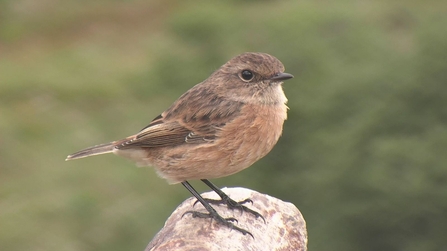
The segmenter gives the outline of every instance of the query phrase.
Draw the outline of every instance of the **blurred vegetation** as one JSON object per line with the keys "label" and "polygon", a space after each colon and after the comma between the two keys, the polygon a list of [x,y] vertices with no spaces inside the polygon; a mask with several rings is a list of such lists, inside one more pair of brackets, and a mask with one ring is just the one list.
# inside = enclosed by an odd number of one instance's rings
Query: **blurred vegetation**
{"label": "blurred vegetation", "polygon": [[[447,1],[362,1],[356,0],[334,1],[160,1],[107,1],[3,0],[0,6],[0,250],[142,250],[177,205],[191,195],[179,185],[170,186],[150,168],[136,168],[128,161],[111,155],[64,163],[65,156],[84,147],[120,138],[138,131],[183,93],[232,57],[244,51],[262,51],[277,56],[295,77],[284,85],[290,109],[281,140],[271,153],[246,171],[214,181],[221,186],[244,186],[292,202],[301,210],[308,224],[310,250],[444,250],[447,245],[447,35]],[[209,190],[198,182],[194,182],[201,191]]]}

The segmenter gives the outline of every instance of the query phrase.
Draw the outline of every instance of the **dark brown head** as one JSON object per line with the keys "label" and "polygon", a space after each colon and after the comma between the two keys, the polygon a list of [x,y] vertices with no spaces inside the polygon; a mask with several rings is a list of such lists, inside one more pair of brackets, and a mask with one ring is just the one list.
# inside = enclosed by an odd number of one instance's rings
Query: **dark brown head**
{"label": "dark brown head", "polygon": [[284,66],[279,60],[269,54],[261,53],[244,53],[235,57],[222,66],[204,81],[196,85],[185,93],[167,110],[162,114],[161,118],[169,119],[181,117],[183,121],[199,120],[204,118],[207,120],[216,119],[216,117],[227,117],[238,113],[242,104],[280,105],[285,107],[287,100],[282,89],[282,81],[292,78],[292,74],[284,73]]}
{"label": "dark brown head", "polygon": [[224,94],[229,98],[239,101],[262,103],[275,103],[280,102],[284,103],[286,100],[281,87],[282,82],[293,77],[292,75],[284,72],[284,66],[277,58],[265,53],[255,53],[247,52],[234,57],[216,71],[205,81],[206,85],[213,85],[220,94]]}

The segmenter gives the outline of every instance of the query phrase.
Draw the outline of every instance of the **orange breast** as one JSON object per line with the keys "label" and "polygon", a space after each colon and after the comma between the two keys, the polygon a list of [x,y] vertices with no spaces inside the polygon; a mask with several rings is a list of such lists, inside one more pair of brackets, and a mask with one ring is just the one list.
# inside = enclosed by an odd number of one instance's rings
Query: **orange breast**
{"label": "orange breast", "polygon": [[115,152],[117,154],[132,159],[142,166],[150,165],[154,167],[159,175],[166,179],[171,183],[177,183],[185,180],[196,179],[209,179],[222,177],[230,175],[240,171],[250,166],[255,162],[266,155],[274,146],[277,142],[282,132],[283,123],[286,118],[286,112],[287,108],[285,104],[269,105],[249,105],[245,105],[239,116],[230,122],[228,122],[218,134],[214,143],[197,145],[191,144],[186,144],[176,147],[157,148]]}
{"label": "orange breast", "polygon": [[271,151],[281,135],[284,121],[287,116],[286,111],[287,107],[283,104],[278,105],[249,105],[245,106],[242,112],[245,116],[241,116],[225,127],[217,143],[221,145],[223,150],[228,151],[230,158],[230,164],[227,171],[228,175],[248,167]]}

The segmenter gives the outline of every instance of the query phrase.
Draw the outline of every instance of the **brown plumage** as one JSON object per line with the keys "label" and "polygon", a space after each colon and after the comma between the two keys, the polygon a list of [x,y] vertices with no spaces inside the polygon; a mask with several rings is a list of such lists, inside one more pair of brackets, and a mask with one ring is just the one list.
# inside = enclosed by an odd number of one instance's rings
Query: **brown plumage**
{"label": "brown plumage", "polygon": [[76,159],[110,152],[131,159],[140,166],[153,166],[159,175],[172,183],[185,182],[190,179],[206,179],[222,177],[238,172],[248,167],[268,153],[277,142],[282,132],[283,123],[287,116],[286,98],[282,89],[282,81],[294,77],[285,73],[283,64],[273,56],[263,53],[245,53],[235,57],[222,66],[209,77],[186,92],[166,110],[141,131],[124,139],[88,148],[68,156],[67,160]]}

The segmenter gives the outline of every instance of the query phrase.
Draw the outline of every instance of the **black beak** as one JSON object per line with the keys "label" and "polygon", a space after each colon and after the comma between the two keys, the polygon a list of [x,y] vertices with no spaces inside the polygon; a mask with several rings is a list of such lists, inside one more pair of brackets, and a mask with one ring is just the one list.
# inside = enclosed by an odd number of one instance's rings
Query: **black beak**
{"label": "black beak", "polygon": [[294,77],[294,76],[288,73],[279,73],[270,78],[270,80],[279,81],[290,79]]}

